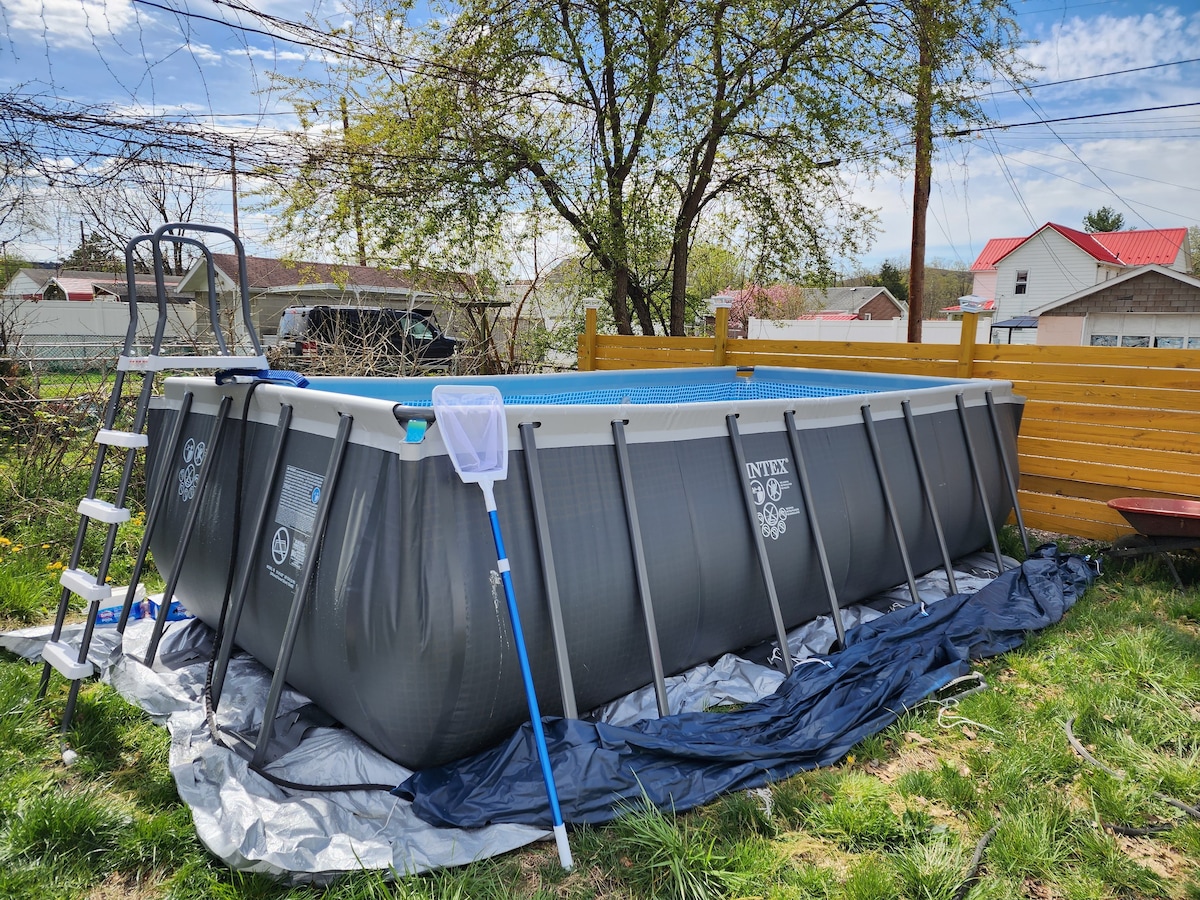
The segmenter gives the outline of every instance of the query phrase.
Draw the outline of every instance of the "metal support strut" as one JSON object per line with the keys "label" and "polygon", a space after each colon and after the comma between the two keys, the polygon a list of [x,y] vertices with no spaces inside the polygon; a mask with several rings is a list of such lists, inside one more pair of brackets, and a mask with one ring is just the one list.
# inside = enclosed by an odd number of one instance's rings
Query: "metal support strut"
{"label": "metal support strut", "polygon": [[650,591],[647,565],[635,499],[628,450],[625,435],[625,421],[619,419],[612,422],[615,449],[622,488],[639,595],[643,613],[648,646],[653,673],[653,680],[659,715],[669,716],[669,710],[661,652]]}
{"label": "metal support strut", "polygon": [[766,592],[774,626],[786,674],[791,675],[793,663],[776,587],[760,525],[757,509],[746,476],[746,460],[738,427],[736,414],[728,414],[726,420],[734,457],[738,482],[741,488],[760,571]]}
{"label": "metal support strut", "polygon": [[911,409],[910,401],[906,399],[901,402],[901,406],[913,456],[921,484],[923,493],[933,526],[941,555],[951,595],[958,592],[952,563],[939,513],[928,474],[920,448],[917,427]]}
{"label": "metal support strut", "polygon": [[790,410],[784,413],[784,423],[805,507],[806,515],[828,596],[830,611],[839,646],[845,647],[845,631],[835,585],[830,566],[825,543],[823,539],[805,459],[801,446],[795,420],[795,412]]}
{"label": "metal support strut", "polygon": [[863,421],[893,533],[899,550],[913,603],[920,603],[921,599],[916,583],[915,576],[903,533],[897,508],[887,475],[882,452],[878,439],[869,403],[864,403],[861,408]]}
{"label": "metal support strut", "polygon": [[254,519],[251,541],[244,554],[245,564],[232,596],[229,610],[223,625],[220,644],[214,665],[210,691],[211,703],[214,713],[218,708],[229,661],[232,654],[238,627],[248,593],[250,580],[253,572],[253,562],[261,545],[269,518],[274,489],[281,465],[292,416],[293,408],[290,404],[282,404],[272,447],[268,457],[268,464],[261,500]]}
{"label": "metal support strut", "polygon": [[986,489],[970,429],[965,399],[963,393],[958,393],[955,398],[968,457],[981,506],[985,519],[997,565],[998,573],[1003,573],[1005,568],[997,534],[992,515],[990,504],[987,497]]}
{"label": "metal support strut", "polygon": [[310,549],[305,558],[298,580],[282,638],[251,763],[253,767],[260,767],[264,764],[289,666],[319,555],[317,551],[323,540],[325,529],[353,420],[350,415],[342,415],[325,475],[321,484],[321,491],[313,521]]}
{"label": "metal support strut", "polygon": [[1030,546],[1018,495],[1017,481],[1006,453],[998,415],[992,390],[986,390],[985,397],[997,451],[1005,478],[1026,557],[1030,555]]}
{"label": "metal support strut", "polygon": [[543,574],[544,589],[546,594],[558,671],[562,703],[565,718],[578,719],[578,711],[570,665],[548,517],[535,437],[536,423],[521,423],[518,428],[524,453],[535,526]]}
{"label": "metal support strut", "polygon": [[203,459],[199,461],[199,472],[195,495],[192,501],[179,537],[171,570],[167,578],[162,600],[156,616],[144,663],[148,667],[153,664],[166,622],[170,606],[184,566],[187,552],[200,514],[200,510],[212,472],[216,467],[215,463],[228,412],[232,404],[232,397],[227,394],[222,399],[206,439]]}

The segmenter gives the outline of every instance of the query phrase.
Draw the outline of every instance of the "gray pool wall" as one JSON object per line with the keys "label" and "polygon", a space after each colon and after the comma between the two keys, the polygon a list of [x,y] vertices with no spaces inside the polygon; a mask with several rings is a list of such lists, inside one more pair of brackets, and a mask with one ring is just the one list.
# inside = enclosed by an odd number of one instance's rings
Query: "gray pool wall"
{"label": "gray pool wall", "polygon": [[[906,579],[864,427],[862,406],[869,403],[914,569],[919,573],[941,566],[941,556],[919,482],[900,403],[909,402],[952,557],[964,555],[988,543],[988,522],[977,498],[955,398],[962,393],[995,527],[1003,523],[1011,508],[984,392],[991,391],[1012,472],[1021,404],[1007,383],[757,368],[751,377],[726,369],[555,375],[568,388],[735,379],[796,380],[866,392],[829,397],[664,404],[508,405],[509,475],[495,490],[538,696],[544,714],[562,713],[547,597],[519,427],[533,424],[577,707],[590,710],[653,680],[611,422],[623,421],[652,601],[666,675],[775,636],[743,494],[743,479],[756,491],[764,539],[785,623],[789,629],[831,611],[782,417],[793,410],[839,602],[845,606]],[[527,717],[520,674],[498,581],[491,533],[479,488],[460,483],[433,423],[418,442],[406,426],[407,412],[421,409],[434,383],[486,379],[329,379],[304,389],[261,384],[249,407],[240,513],[236,500],[244,386],[216,386],[210,378],[170,378],[151,422],[152,480],[172,479],[152,547],[160,572],[169,570],[189,503],[201,502],[199,527],[188,552],[175,599],[215,627],[226,587],[235,516],[249,524],[261,498],[281,403],[294,406],[282,471],[270,497],[271,521],[255,555],[245,558],[252,536],[243,533],[237,567],[250,566],[250,592],[236,642],[269,667],[274,665],[302,561],[313,551],[320,557],[287,680],[387,756],[416,769],[464,756],[502,740]],[[312,512],[340,419],[354,417],[343,469],[334,490],[322,545],[311,547]],[[229,426],[215,452],[206,447],[201,464],[218,466],[203,497],[187,496],[196,476],[196,453],[225,394],[234,398]],[[178,456],[163,461],[160,445],[186,390],[195,395]],[[527,398],[549,384],[538,378],[495,379],[510,396]],[[733,414],[742,438],[748,471],[736,468],[726,417]]]}

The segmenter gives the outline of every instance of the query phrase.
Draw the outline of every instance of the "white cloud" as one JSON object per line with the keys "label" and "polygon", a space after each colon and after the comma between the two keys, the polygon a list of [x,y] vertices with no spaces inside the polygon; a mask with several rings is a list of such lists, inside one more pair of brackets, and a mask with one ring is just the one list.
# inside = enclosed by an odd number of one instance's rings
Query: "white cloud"
{"label": "white cloud", "polygon": [[1196,44],[1200,39],[1200,11],[1183,13],[1172,7],[1138,15],[1121,17],[1101,15],[1091,19],[1074,18],[1054,24],[1047,30],[1037,29],[1029,36],[1039,42],[1026,50],[1025,55],[1030,61],[1044,67],[1038,81],[1054,81],[1081,77],[1149,65],[1167,61],[1194,57]]}
{"label": "white cloud", "polygon": [[188,42],[183,45],[181,49],[186,52],[190,53],[193,58],[199,62],[206,63],[215,63],[222,62],[224,58],[222,53],[214,49],[208,44]]}
{"label": "white cloud", "polygon": [[311,58],[309,54],[293,51],[285,51],[271,48],[247,47],[246,48],[230,49],[225,52],[230,56],[247,56],[269,60],[273,62],[284,61],[304,62]]}
{"label": "white cloud", "polygon": [[90,46],[97,37],[110,35],[117,36],[128,30],[136,21],[136,14],[130,0],[0,0],[5,22],[11,31],[43,35],[49,45],[59,47],[74,47]]}

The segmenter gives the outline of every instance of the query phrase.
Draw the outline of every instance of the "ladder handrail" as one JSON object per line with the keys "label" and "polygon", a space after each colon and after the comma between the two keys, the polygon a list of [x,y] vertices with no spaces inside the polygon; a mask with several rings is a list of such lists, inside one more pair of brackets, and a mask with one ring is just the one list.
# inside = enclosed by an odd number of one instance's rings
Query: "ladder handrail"
{"label": "ladder handrail", "polygon": [[[230,230],[217,226],[186,222],[172,222],[159,227],[152,235],[156,245],[168,232],[189,230],[218,235],[227,238],[233,243],[238,262],[238,276],[243,322],[252,345],[255,355],[262,355],[262,346],[252,319],[248,275],[244,245],[238,236]],[[172,239],[180,235],[169,235]],[[212,267],[209,261],[210,276]]]}
{"label": "ladder handrail", "polygon": [[[200,240],[179,235],[166,235],[161,239],[177,244],[192,246],[197,248],[205,255],[210,325],[221,355],[230,355],[220,325],[220,317],[216,289],[215,267],[211,250]],[[161,347],[159,331],[164,330],[168,312],[165,284],[165,276],[160,243],[154,243],[153,248],[157,297],[161,327],[156,332],[156,343],[153,352],[157,352]]]}

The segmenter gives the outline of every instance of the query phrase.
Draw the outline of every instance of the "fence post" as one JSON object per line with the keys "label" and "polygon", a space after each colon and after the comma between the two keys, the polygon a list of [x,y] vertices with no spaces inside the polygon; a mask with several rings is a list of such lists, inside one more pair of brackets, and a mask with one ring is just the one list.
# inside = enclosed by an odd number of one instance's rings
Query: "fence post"
{"label": "fence post", "polygon": [[973,370],[977,333],[978,313],[964,311],[962,320],[957,371],[957,376],[961,378],[972,378]]}
{"label": "fence post", "polygon": [[585,316],[585,329],[584,334],[580,335],[578,343],[578,371],[594,371],[596,367],[596,354],[598,309],[601,302],[599,298],[584,298]]}
{"label": "fence post", "polygon": [[728,337],[728,326],[731,301],[716,298],[713,303],[715,318],[715,342],[712,366],[726,366],[726,353]]}

